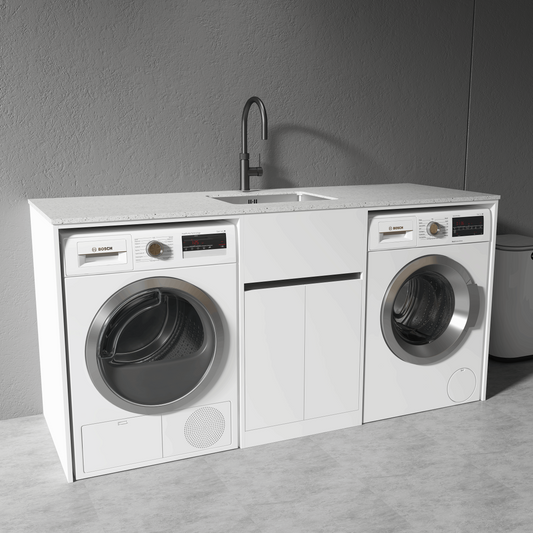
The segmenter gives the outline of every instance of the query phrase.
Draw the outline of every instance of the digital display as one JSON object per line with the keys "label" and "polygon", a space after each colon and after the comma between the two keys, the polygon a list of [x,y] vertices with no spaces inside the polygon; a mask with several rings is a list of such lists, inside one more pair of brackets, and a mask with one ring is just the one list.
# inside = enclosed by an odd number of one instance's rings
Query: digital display
{"label": "digital display", "polygon": [[182,246],[183,252],[219,249],[225,249],[227,246],[226,233],[215,233],[213,234],[183,235],[182,238]]}
{"label": "digital display", "polygon": [[453,237],[460,237],[478,235],[483,235],[484,229],[484,217],[481,215],[477,216],[459,217],[452,218]]}

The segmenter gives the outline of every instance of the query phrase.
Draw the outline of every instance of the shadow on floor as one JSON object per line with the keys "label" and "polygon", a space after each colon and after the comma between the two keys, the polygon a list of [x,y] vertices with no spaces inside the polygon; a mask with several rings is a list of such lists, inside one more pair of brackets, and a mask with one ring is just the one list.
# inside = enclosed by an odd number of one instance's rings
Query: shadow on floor
{"label": "shadow on floor", "polygon": [[494,397],[508,389],[511,389],[520,384],[520,382],[527,380],[529,376],[533,374],[533,359],[523,360],[518,361],[514,360],[507,362],[503,362],[489,359],[488,377],[487,386],[487,399]]}

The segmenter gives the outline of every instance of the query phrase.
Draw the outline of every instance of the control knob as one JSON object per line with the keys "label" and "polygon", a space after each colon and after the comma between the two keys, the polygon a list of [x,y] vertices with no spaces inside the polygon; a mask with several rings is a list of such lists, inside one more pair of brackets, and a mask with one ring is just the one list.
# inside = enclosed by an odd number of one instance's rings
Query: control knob
{"label": "control knob", "polygon": [[431,236],[435,237],[439,235],[442,231],[442,227],[436,222],[432,221],[427,225],[427,233]]}
{"label": "control knob", "polygon": [[162,255],[162,254],[164,250],[163,244],[155,240],[152,240],[147,244],[146,251],[149,256],[153,258],[157,258]]}

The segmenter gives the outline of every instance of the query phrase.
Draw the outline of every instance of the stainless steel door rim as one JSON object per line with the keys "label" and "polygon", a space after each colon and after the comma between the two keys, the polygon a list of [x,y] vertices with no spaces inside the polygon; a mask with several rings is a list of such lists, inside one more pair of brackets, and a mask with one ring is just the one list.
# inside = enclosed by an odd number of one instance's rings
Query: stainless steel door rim
{"label": "stainless steel door rim", "polygon": [[[111,296],[103,305],[94,318],[89,329],[86,342],[86,365],[93,384],[106,399],[115,405],[128,411],[141,414],[159,414],[172,411],[180,407],[203,390],[208,385],[220,364],[223,355],[224,333],[222,319],[216,305],[208,295],[196,286],[181,279],[168,277],[150,277],[132,283],[124,287]],[[110,358],[101,357],[104,333],[113,317],[129,302],[151,291],[163,293],[186,302],[190,313],[195,313],[197,324],[201,323],[203,334],[201,338],[201,345],[195,347],[195,352],[192,357],[177,358],[157,361],[149,359],[127,361],[127,357],[123,357],[111,368]],[[116,382],[126,386],[115,386],[113,375],[119,376]],[[164,334],[164,343],[170,336],[166,328]],[[146,310],[153,309],[154,305],[147,302]],[[154,342],[154,347],[160,348],[161,342]],[[186,372],[191,369],[195,372]]]}
{"label": "stainless steel door rim", "polygon": [[[438,255],[427,255],[414,260],[401,269],[391,282],[385,293],[381,310],[381,327],[384,338],[391,351],[398,357],[407,362],[420,365],[432,364],[447,358],[458,346],[470,328],[476,323],[479,312],[479,288],[473,281],[469,273],[462,265],[446,256]],[[450,290],[453,295],[453,309],[449,309],[449,316],[439,318],[448,321],[439,333],[426,341],[410,342],[400,335],[398,326],[395,322],[394,315],[394,306],[400,292],[406,283],[418,276],[426,275],[431,276],[436,284],[442,278],[442,290]],[[443,287],[447,283],[448,289]]]}

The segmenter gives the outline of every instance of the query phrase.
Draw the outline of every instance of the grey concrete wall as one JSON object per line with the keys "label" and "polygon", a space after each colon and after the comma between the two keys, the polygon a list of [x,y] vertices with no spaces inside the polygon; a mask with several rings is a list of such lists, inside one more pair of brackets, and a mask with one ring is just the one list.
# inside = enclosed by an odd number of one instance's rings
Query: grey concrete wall
{"label": "grey concrete wall", "polygon": [[463,187],[467,125],[473,0],[329,0],[193,0],[89,0],[0,0],[1,91],[0,166],[0,250],[0,419],[39,413],[41,406],[27,198],[237,189],[238,185],[238,159],[242,108],[247,98],[255,94],[265,100],[271,128],[269,142],[260,142],[256,109],[251,112],[249,147],[254,165],[260,150],[266,175],[252,184],[261,187],[332,185],[410,182],[457,188]]}
{"label": "grey concrete wall", "polygon": [[510,3],[497,0],[476,0],[474,52],[467,172],[467,188],[473,190],[485,190],[502,196],[499,208],[498,233],[514,233],[533,236],[533,69],[530,64],[533,53],[532,22],[533,18],[533,3],[528,0],[514,0]]}

